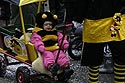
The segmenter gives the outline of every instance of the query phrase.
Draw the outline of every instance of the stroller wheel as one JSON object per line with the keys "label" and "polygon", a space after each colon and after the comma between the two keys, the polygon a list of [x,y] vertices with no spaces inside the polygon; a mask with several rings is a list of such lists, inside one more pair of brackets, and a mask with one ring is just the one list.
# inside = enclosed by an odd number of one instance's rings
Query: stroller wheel
{"label": "stroller wheel", "polygon": [[18,68],[16,72],[16,77],[17,83],[30,83],[30,71],[27,67],[23,66],[22,66]]}

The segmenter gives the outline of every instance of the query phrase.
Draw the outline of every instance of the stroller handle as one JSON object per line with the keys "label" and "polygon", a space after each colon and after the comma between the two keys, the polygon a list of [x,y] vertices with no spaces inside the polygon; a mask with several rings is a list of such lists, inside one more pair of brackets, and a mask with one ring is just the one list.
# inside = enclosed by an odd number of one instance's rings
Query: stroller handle
{"label": "stroller handle", "polygon": [[69,24],[64,25],[67,27],[72,27],[74,25],[71,23]]}
{"label": "stroller handle", "polygon": [[56,29],[59,30],[69,27],[72,27],[74,25],[71,23],[69,24],[62,24],[56,25]]}

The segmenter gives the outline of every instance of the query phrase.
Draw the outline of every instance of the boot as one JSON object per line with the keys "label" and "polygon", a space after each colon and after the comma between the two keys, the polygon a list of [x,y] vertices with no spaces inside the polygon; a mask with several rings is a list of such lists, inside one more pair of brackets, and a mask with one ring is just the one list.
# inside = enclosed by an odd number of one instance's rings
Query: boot
{"label": "boot", "polygon": [[69,80],[71,76],[74,72],[72,69],[64,69],[63,72],[57,75],[59,81],[62,82],[67,82]]}
{"label": "boot", "polygon": [[104,57],[104,61],[102,65],[100,65],[99,72],[99,73],[103,73],[112,74],[113,72],[113,62],[112,57]]}
{"label": "boot", "polygon": [[52,77],[53,77],[57,76],[57,71],[60,69],[60,65],[56,63],[57,64],[52,65],[49,69],[50,73],[51,71]]}

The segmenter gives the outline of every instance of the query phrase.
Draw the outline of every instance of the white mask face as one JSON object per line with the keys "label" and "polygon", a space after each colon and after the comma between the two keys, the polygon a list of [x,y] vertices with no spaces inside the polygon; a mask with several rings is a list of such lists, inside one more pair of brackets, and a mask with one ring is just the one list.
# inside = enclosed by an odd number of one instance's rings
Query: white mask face
{"label": "white mask face", "polygon": [[45,21],[43,25],[43,29],[47,31],[51,31],[53,27],[52,26],[52,22],[50,21]]}

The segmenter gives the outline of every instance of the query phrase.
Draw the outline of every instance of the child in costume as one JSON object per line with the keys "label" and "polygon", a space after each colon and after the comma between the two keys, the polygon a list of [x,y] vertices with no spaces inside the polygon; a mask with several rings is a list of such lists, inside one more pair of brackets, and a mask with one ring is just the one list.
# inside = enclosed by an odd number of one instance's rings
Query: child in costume
{"label": "child in costume", "polygon": [[[57,32],[56,28],[55,30],[55,26],[57,23],[57,17],[58,19],[57,15],[54,15],[50,12],[45,12],[41,13],[38,13],[36,17],[36,26],[31,37],[31,44],[32,42],[35,46],[36,50],[38,50],[40,52],[43,59],[43,63],[46,69],[48,69],[52,74],[52,76],[57,76],[60,81],[67,81],[73,73],[73,72],[74,71],[69,68],[70,64],[70,61],[64,51],[66,49],[69,47],[69,43],[66,39],[65,37],[64,39],[61,47],[59,47],[61,43],[63,36],[63,34],[59,32]],[[56,64],[55,60],[56,62],[56,58],[58,54],[59,48],[61,48],[57,62]],[[60,68],[61,70],[62,68],[63,72],[59,74],[57,75],[57,72]]]}

